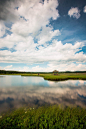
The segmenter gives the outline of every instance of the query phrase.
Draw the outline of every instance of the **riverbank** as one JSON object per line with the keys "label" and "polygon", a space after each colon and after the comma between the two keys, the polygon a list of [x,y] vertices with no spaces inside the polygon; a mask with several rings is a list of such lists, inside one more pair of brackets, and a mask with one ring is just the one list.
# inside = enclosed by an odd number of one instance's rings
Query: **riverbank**
{"label": "riverbank", "polygon": [[75,129],[86,129],[86,109],[83,109],[79,107],[75,107],[69,108],[71,107],[63,108],[59,107],[61,106],[54,105],[52,106],[44,106],[34,109],[36,108],[21,108],[13,111],[13,112],[5,114],[5,115],[0,116],[0,125],[1,129],[7,129],[9,128],[14,129],[12,128],[18,129],[22,128],[23,129],[27,128],[30,129],[43,129],[41,128],[50,129],[57,129],[55,128],[62,129],[70,129],[68,128]]}
{"label": "riverbank", "polygon": [[42,77],[46,80],[57,81],[70,80],[68,79],[77,80],[86,80],[86,73],[59,73],[58,75],[48,74],[0,74],[1,75],[14,75],[27,76],[35,76]]}
{"label": "riverbank", "polygon": [[11,74],[7,73],[3,73],[5,74],[0,74],[1,75],[14,75],[27,76],[35,76],[42,77],[46,80],[56,81],[69,80],[69,79],[78,80],[78,79],[81,80],[86,80],[86,73],[58,73],[58,75],[54,75],[53,73],[39,73],[41,74],[37,73],[27,73],[29,74],[24,73],[20,74],[22,73],[9,73]]}
{"label": "riverbank", "polygon": [[86,74],[84,73],[63,73],[61,74],[56,75],[50,74],[23,74],[20,76],[37,76],[42,77],[46,80],[56,81],[69,80],[69,79],[78,80],[78,79],[81,80],[86,80]]}

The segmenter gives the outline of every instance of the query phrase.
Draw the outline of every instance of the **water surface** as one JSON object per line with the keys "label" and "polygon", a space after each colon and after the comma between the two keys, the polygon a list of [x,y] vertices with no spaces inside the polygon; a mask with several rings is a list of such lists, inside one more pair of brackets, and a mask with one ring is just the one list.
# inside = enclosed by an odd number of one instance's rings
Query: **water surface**
{"label": "water surface", "polygon": [[1,76],[0,77],[0,114],[2,111],[6,111],[9,109],[18,108],[24,106],[36,106],[34,105],[40,106],[46,104],[61,104],[65,106],[78,106],[85,107],[86,109],[86,81],[84,80],[69,80],[56,82],[54,81],[49,81],[45,80],[41,77],[33,77],[27,76],[29,77],[19,76],[3,75]]}

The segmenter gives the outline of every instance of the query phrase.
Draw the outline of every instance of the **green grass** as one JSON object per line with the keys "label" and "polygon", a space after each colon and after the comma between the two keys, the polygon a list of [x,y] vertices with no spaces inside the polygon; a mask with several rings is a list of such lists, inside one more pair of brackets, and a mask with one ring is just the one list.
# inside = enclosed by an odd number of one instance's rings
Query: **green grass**
{"label": "green grass", "polygon": [[66,73],[64,73],[62,74],[55,75],[51,74],[39,74],[41,75],[35,74],[23,74],[20,76],[38,76],[42,77],[46,80],[58,81],[71,79],[75,79],[76,80],[77,79],[82,80],[86,80],[86,74],[82,73],[77,74],[75,73],[68,73],[70,74]]}
{"label": "green grass", "polygon": [[14,73],[12,74],[11,72],[10,74],[6,73],[7,74],[0,74],[1,75],[21,75],[21,73],[16,74]]}
{"label": "green grass", "polygon": [[82,109],[78,107],[69,108],[71,107],[63,108],[58,107],[60,106],[54,105],[52,106],[43,106],[35,109],[31,108],[33,109],[27,108],[28,109],[22,108],[18,109],[10,113],[5,114],[3,117],[3,114],[1,119],[0,117],[0,129],[86,129],[86,109]]}
{"label": "green grass", "polygon": [[[46,80],[57,81],[59,81],[71,79],[77,80],[76,79],[82,80],[86,80],[86,73],[60,73],[57,75],[49,74],[45,73],[47,74],[38,74],[40,75],[36,74],[31,73],[33,74],[23,74],[17,73],[19,74],[2,74],[5,75],[15,75],[28,76],[37,76],[42,77]],[[2,75],[1,73],[0,75]]]}

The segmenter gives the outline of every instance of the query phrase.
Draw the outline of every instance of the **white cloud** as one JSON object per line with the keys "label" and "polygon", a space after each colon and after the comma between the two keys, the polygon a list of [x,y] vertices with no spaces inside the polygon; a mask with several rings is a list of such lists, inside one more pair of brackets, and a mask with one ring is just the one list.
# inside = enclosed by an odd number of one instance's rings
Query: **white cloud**
{"label": "white cloud", "polygon": [[86,5],[83,10],[84,13],[86,13]]}
{"label": "white cloud", "polygon": [[12,65],[11,65],[4,67],[4,70],[11,70],[12,69]]}
{"label": "white cloud", "polygon": [[[56,0],[48,0],[50,1],[45,0],[44,3],[42,1],[38,0],[30,1],[32,0],[27,0],[18,2],[18,4],[11,2],[11,6],[8,2],[6,5],[8,5],[5,11],[8,10],[9,14],[8,13],[6,18],[7,22],[8,20],[13,23],[10,30],[13,33],[10,35],[6,35],[6,37],[2,38],[0,38],[0,48],[5,47],[9,48],[6,50],[0,51],[0,62],[6,63],[39,63],[48,62],[49,64],[47,68],[42,68],[38,65],[34,67],[31,69],[27,67],[21,68],[21,67],[17,70],[23,70],[42,71],[51,71],[54,69],[66,69],[66,64],[68,63],[67,69],[68,68],[69,68],[73,69],[72,65],[76,68],[74,64],[72,64],[73,62],[80,63],[84,63],[86,60],[86,55],[82,52],[78,52],[84,45],[85,44],[81,42],[77,42],[73,45],[69,43],[67,43],[63,45],[61,41],[59,41],[53,40],[53,38],[60,35],[60,31],[58,30],[53,30],[53,27],[49,25],[50,21],[50,19],[56,20],[59,16],[58,10],[56,9],[58,6],[58,1]],[[74,16],[73,17],[78,19],[80,16],[80,12],[78,8],[77,7],[75,8],[71,8],[68,13],[70,17]],[[0,22],[0,36],[2,36],[5,34],[5,30],[9,29],[5,27],[4,22]],[[34,36],[37,40],[38,38],[38,43],[34,43]],[[79,64],[78,68],[82,69],[82,64],[81,67]],[[12,67],[8,67],[6,68],[17,69],[13,67]],[[18,5],[19,9],[14,9]],[[48,44],[52,39],[52,44]],[[13,49],[16,51],[11,51]],[[12,10],[12,15],[11,13]]]}
{"label": "white cloud", "polygon": [[16,45],[15,50],[19,51],[23,51],[27,50],[32,51],[33,49],[33,52],[37,44],[35,43],[34,42],[32,37],[30,36],[24,39],[24,40],[20,42]]}
{"label": "white cloud", "polygon": [[52,27],[43,27],[41,32],[40,33],[36,38],[38,38],[39,41],[37,42],[40,44],[44,44],[48,41],[52,41],[50,40],[55,36],[56,36],[60,35],[60,31],[58,30],[54,30],[54,32]]}
{"label": "white cloud", "polygon": [[[13,23],[11,28],[10,31],[13,32],[14,35],[21,35],[22,37],[26,37],[30,34],[32,33],[33,36],[37,35],[39,30],[40,30],[42,26],[43,27],[49,24],[51,17],[54,20],[56,20],[59,16],[58,10],[56,9],[58,6],[58,1],[56,0],[52,1],[52,0],[47,1],[47,0],[44,1],[44,4],[42,0],[33,0],[35,1],[27,0],[23,1],[17,0],[19,1],[14,1],[4,2],[6,3],[2,5],[4,6],[0,6],[2,9],[1,13],[1,17],[0,17],[1,19],[9,22],[9,23]],[[2,34],[0,31],[0,37],[1,35],[2,37],[5,32],[4,26],[5,28],[4,22],[3,22],[0,28],[0,29],[4,29],[3,30]],[[18,9],[15,8],[18,7]],[[4,7],[4,11],[3,9]]]}
{"label": "white cloud", "polygon": [[0,66],[0,70],[3,70],[3,67]]}
{"label": "white cloud", "polygon": [[52,1],[52,0],[47,1],[47,0],[44,1],[44,3],[40,2],[40,0],[34,0],[33,2],[29,0],[30,1],[25,0],[24,4],[21,5],[18,9],[18,11],[19,15],[24,16],[22,17],[26,17],[24,18],[31,21],[36,20],[34,21],[38,20],[36,21],[40,20],[42,23],[43,18],[45,22],[46,21],[50,19],[52,17],[54,20],[57,19],[58,15],[59,17],[58,10],[56,10],[56,9],[58,5],[58,1],[56,0]]}
{"label": "white cloud", "polygon": [[56,70],[61,71],[85,71],[86,69],[86,65],[84,64],[79,63],[81,64],[70,63],[66,63],[62,64],[63,63],[58,64],[57,62],[57,64],[49,63],[46,67],[42,67],[38,65],[37,65],[33,67],[29,67],[31,68],[24,66],[26,67],[18,67],[16,68],[11,65],[4,67],[0,67],[1,71],[2,69],[7,70],[11,70],[20,71],[24,71],[29,72],[27,71],[32,72],[51,72],[56,69]]}
{"label": "white cloud", "polygon": [[17,45],[15,44],[25,40],[23,37],[15,34],[10,34],[12,35],[7,35],[6,37],[2,38],[0,38],[0,48],[5,47],[11,48],[15,45]]}
{"label": "white cloud", "polygon": [[[26,42],[21,42],[17,44],[16,45],[15,49],[17,50],[15,52],[7,51],[9,50],[0,51],[0,56],[1,54],[0,61],[0,62],[17,63],[39,63],[48,62],[54,64],[60,64],[71,63],[76,61],[76,63],[85,63],[86,59],[86,55],[81,52],[78,53],[79,49],[80,51],[81,49],[84,45],[84,43],[80,42],[76,42],[74,45],[67,43],[63,45],[61,41],[59,41],[53,40],[52,44],[48,45],[46,43],[46,47],[40,46],[39,45],[34,43],[32,38],[30,36],[27,40],[26,38]],[[35,48],[38,47],[38,49]]]}
{"label": "white cloud", "polygon": [[[0,38],[0,48],[2,48],[2,47],[6,47],[10,49],[10,48],[13,48],[17,50],[19,49],[20,50],[21,49],[22,50],[22,47],[24,51],[24,48],[28,48],[29,47],[29,48],[32,47],[34,45],[35,46],[34,41],[33,41],[33,37],[32,36],[24,37],[20,35],[17,35],[17,34],[11,34],[11,35],[7,35],[6,37],[3,38]],[[16,47],[14,47],[15,45]],[[23,47],[25,47],[23,48]],[[17,46],[16,45],[17,45]]]}
{"label": "white cloud", "polygon": [[[33,35],[33,36],[37,35],[39,30],[42,28],[40,27],[43,27],[49,24],[50,17],[51,19],[52,17],[54,21],[55,20],[59,17],[58,10],[56,10],[56,9],[58,5],[58,1],[57,0],[51,1],[53,0],[46,1],[48,0],[45,0],[43,4],[38,2],[40,2],[40,0],[31,1],[29,0],[30,1],[25,0],[24,4],[23,4],[20,6],[19,7],[17,11],[18,14],[24,18],[19,18],[21,19],[19,20],[15,23],[13,25],[11,30],[12,32],[23,36],[28,36],[31,32]],[[25,18],[27,20],[22,19]]]}
{"label": "white cloud", "polygon": [[70,7],[72,8],[68,11],[68,15],[71,17],[78,19],[80,16],[80,11],[77,7],[73,8],[75,7]]}
{"label": "white cloud", "polygon": [[[39,42],[40,43],[44,43],[51,40],[53,37],[54,36],[58,36],[60,34],[59,30],[56,30],[52,31],[53,28],[51,27],[44,27],[49,24],[51,17],[54,21],[55,20],[59,17],[58,10],[56,9],[58,6],[58,1],[56,0],[52,1],[52,0],[47,1],[47,0],[44,1],[44,4],[42,1],[38,0],[30,1],[31,0],[20,1],[18,0],[17,2],[11,1],[13,2],[6,2],[4,6],[6,6],[5,10],[3,11],[2,12],[4,17],[6,10],[8,10],[9,14],[7,13],[6,21],[7,20],[8,22],[8,18],[10,22],[14,22],[13,23],[10,30],[9,28],[9,30],[13,33],[10,35],[6,35],[6,37],[0,39],[0,48],[5,47],[9,48],[9,49],[13,48],[14,50],[14,46],[16,46],[15,49],[18,50],[22,50],[23,46],[25,48],[33,48],[31,47],[36,45],[33,42],[33,38],[38,35],[39,34],[38,38]],[[1,30],[2,28],[3,30],[0,34],[2,37],[5,33],[5,28],[4,21],[1,26]],[[39,31],[42,27],[43,28],[43,32],[41,31],[40,35],[39,32]],[[46,39],[44,35],[44,34],[45,30],[46,32]],[[49,36],[48,31],[48,29],[50,34]],[[14,9],[17,7],[18,7],[18,9]],[[23,18],[18,18],[21,16]],[[13,12],[12,16],[11,13],[11,12]],[[40,36],[42,37],[40,40]],[[14,13],[15,15],[15,16],[13,15]],[[7,27],[6,29],[8,29]],[[32,39],[31,37],[32,35]],[[44,37],[45,39],[44,41]]]}
{"label": "white cloud", "polygon": [[3,22],[1,20],[0,25],[0,37],[1,37],[5,34],[5,30],[6,28]]}

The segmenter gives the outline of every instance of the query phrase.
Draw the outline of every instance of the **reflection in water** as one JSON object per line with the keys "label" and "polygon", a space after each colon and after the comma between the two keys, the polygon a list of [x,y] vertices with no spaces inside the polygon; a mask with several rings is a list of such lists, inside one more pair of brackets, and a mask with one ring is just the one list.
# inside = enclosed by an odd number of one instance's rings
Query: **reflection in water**
{"label": "reflection in water", "polygon": [[37,106],[43,105],[47,103],[48,104],[61,104],[65,106],[71,105],[72,106],[78,106],[85,107],[86,109],[86,81],[80,80],[72,80],[56,82],[50,81],[45,81],[43,78],[39,77],[30,77],[12,76],[7,76],[0,78],[0,114],[2,111],[6,111],[9,109],[22,107],[20,106],[30,106],[39,105]]}
{"label": "reflection in water", "polygon": [[38,86],[42,85],[45,86],[49,86],[48,83],[48,81],[46,81],[41,77],[26,77],[18,76],[4,75],[6,76],[2,76],[5,78],[0,78],[0,87],[7,87],[5,86],[9,87],[22,86]]}

